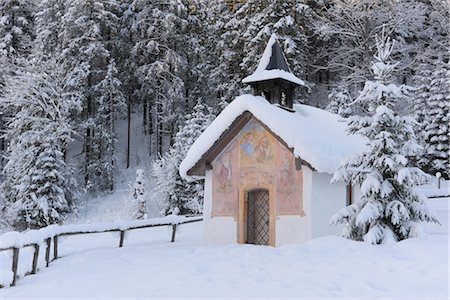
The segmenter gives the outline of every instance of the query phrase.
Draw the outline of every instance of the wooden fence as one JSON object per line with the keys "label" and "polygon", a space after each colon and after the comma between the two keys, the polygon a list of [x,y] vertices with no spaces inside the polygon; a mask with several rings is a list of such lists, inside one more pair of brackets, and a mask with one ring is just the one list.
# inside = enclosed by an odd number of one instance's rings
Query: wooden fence
{"label": "wooden fence", "polygon": [[[24,274],[24,276],[35,274],[38,270],[38,264],[40,244],[44,243],[46,247],[45,256],[45,264],[47,268],[51,261],[58,259],[58,238],[62,236],[66,236],[101,233],[114,232],[120,232],[118,246],[122,247],[124,243],[125,233],[127,231],[146,228],[166,226],[172,226],[171,242],[175,242],[177,226],[179,225],[202,221],[202,217],[195,217],[193,218],[187,218],[184,220],[176,222],[172,222],[149,224],[130,226],[125,229],[119,227],[103,230],[88,230],[90,229],[82,230],[63,230],[59,232],[52,237],[48,237],[39,243],[31,243],[25,244],[20,247],[14,247],[0,248],[0,251],[13,251],[11,270],[13,274],[13,278],[10,284],[10,287],[15,286],[18,277],[17,273],[18,269],[20,248],[34,247],[34,252],[32,262],[31,271]],[[53,241],[53,259],[50,258],[52,239]],[[5,286],[0,285],[0,289]]]}

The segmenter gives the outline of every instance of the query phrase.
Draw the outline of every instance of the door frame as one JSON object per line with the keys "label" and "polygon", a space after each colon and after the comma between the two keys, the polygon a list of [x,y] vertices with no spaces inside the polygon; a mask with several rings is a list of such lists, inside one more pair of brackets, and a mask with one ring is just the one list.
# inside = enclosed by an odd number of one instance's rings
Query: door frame
{"label": "door frame", "polygon": [[276,216],[275,213],[275,199],[274,186],[265,184],[261,184],[256,186],[241,186],[239,189],[239,197],[238,228],[237,232],[238,234],[238,243],[242,244],[246,244],[247,218],[248,208],[246,203],[248,192],[255,190],[265,189],[269,191],[269,246],[276,246],[275,231]]}

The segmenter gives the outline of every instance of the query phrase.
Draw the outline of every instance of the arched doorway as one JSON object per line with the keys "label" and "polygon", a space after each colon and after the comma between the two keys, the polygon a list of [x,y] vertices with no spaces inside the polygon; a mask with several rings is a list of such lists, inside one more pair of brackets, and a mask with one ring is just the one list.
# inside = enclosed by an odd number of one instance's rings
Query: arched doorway
{"label": "arched doorway", "polygon": [[250,244],[261,245],[269,245],[270,239],[270,203],[269,190],[265,189],[255,189],[247,192],[246,199],[247,222],[246,227],[247,238],[246,239],[246,243]]}

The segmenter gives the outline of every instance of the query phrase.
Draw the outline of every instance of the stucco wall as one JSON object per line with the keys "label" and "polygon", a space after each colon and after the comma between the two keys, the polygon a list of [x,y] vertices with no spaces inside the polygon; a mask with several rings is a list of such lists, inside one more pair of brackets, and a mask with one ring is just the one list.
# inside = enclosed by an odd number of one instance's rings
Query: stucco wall
{"label": "stucco wall", "polygon": [[237,243],[237,223],[234,217],[211,217],[212,213],[212,170],[207,170],[205,176],[205,186],[203,214],[204,218],[203,224],[204,226],[204,238],[206,243],[214,244],[225,243]]}
{"label": "stucco wall", "polygon": [[305,242],[311,239],[310,231],[309,226],[310,221],[307,215],[302,217],[298,215],[288,216],[283,215],[276,218],[276,225],[275,229],[276,235],[276,246],[279,246],[287,244],[300,243]]}
{"label": "stucco wall", "polygon": [[311,239],[311,215],[310,211],[311,207],[312,191],[311,189],[313,172],[307,167],[303,165],[302,170],[302,175],[303,185],[302,194],[304,214],[303,216],[296,215],[288,216],[277,216],[276,223],[276,246],[288,244],[305,242]]}
{"label": "stucco wall", "polygon": [[312,238],[327,235],[339,235],[342,230],[342,226],[329,226],[329,219],[338,211],[346,205],[346,185],[342,183],[334,184],[330,184],[330,182],[332,175],[324,173],[312,172],[312,179],[311,208],[310,212],[311,216],[311,230]]}

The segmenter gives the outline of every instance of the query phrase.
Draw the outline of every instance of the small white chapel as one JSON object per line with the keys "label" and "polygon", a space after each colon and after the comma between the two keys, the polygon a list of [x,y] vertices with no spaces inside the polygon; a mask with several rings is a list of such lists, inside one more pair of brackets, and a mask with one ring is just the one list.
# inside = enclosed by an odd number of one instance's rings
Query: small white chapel
{"label": "small white chapel", "polygon": [[302,80],[292,74],[276,36],[272,35],[255,72],[242,80],[253,88],[253,95],[242,95],[231,102],[216,118],[191,147],[180,166],[180,174],[186,179],[205,178],[204,203],[204,235],[206,243],[235,243],[276,246],[304,242],[316,237],[339,233],[341,228],[329,226],[329,218],[358,197],[358,190],[350,185],[329,183],[343,159],[364,149],[366,143],[361,137],[350,135],[346,132],[346,122],[342,117],[315,107],[294,103],[294,89],[305,84]]}

